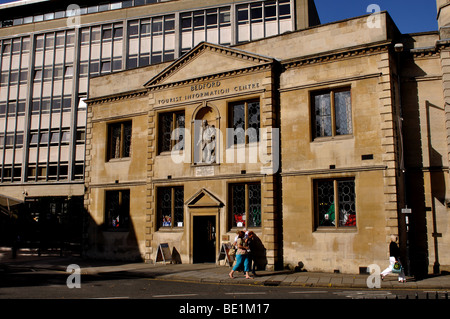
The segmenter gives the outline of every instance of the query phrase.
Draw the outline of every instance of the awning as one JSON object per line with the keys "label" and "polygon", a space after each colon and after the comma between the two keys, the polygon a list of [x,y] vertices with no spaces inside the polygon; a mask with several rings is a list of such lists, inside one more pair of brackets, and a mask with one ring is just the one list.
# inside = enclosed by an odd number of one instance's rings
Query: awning
{"label": "awning", "polygon": [[6,215],[9,216],[11,215],[11,208],[12,208],[23,203],[23,200],[18,199],[14,198],[4,195],[0,194],[0,211]]}

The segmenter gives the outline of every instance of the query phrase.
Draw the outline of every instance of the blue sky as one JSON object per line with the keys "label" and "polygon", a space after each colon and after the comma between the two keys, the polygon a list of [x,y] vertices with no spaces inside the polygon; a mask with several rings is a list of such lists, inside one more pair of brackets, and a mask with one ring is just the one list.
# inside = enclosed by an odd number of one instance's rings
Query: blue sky
{"label": "blue sky", "polygon": [[[372,12],[367,12],[367,7],[371,4],[377,4],[383,12],[387,10],[402,33],[409,33],[431,31],[437,30],[437,26],[436,17],[437,13],[435,0],[315,0],[318,12],[322,23],[326,23],[354,17],[364,15]],[[0,3],[14,2],[11,0],[0,0]]]}
{"label": "blue sky", "polygon": [[436,31],[438,28],[436,19],[437,13],[436,4],[436,0],[315,0],[316,6],[322,23],[326,23],[367,14],[372,12],[367,12],[367,7],[371,4],[375,4],[379,6],[382,11],[388,11],[399,29],[403,33],[410,33],[430,31]]}

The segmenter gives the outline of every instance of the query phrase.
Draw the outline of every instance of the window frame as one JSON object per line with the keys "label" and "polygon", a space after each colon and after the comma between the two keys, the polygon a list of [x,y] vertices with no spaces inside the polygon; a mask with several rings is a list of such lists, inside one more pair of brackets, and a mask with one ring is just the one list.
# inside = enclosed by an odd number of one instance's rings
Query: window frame
{"label": "window frame", "polygon": [[20,164],[5,164],[1,170],[0,168],[0,181],[3,183],[10,183],[19,182],[21,181],[22,171],[22,165]]}
{"label": "window frame", "polygon": [[[314,231],[341,231],[345,230],[350,231],[356,231],[358,227],[357,226],[358,218],[357,205],[356,182],[356,177],[336,177],[334,178],[319,178],[313,180],[313,201],[314,205],[313,209],[314,219]],[[318,182],[325,182],[327,181],[333,183],[333,206],[334,204],[335,225],[328,226],[324,225],[320,225],[320,220],[318,186]],[[353,204],[355,208],[354,219],[354,225],[340,225],[341,217],[339,212],[340,200],[338,182],[346,182],[350,181],[353,182]]]}
{"label": "window frame", "polygon": [[[107,140],[106,157],[106,161],[110,161],[124,159],[130,159],[132,152],[131,150],[132,146],[132,136],[133,124],[131,118],[130,120],[126,120],[118,122],[112,122],[107,124]],[[113,149],[113,140],[112,142],[113,134],[113,129],[120,125],[120,127],[119,155],[116,157],[114,153],[116,149]],[[128,154],[125,154],[125,146],[126,148],[125,142],[126,138],[125,133],[125,126],[129,124],[130,128],[129,149]]]}
{"label": "window frame", "polygon": [[[217,42],[223,45],[228,45],[230,44],[226,36],[221,33],[231,26],[231,18],[232,6],[226,5],[217,7],[193,10],[193,11],[180,12],[180,48],[181,54],[185,54],[187,52],[200,42],[198,38],[202,39],[201,41]],[[213,31],[218,40],[211,39],[213,36]],[[213,23],[211,23],[211,16],[215,16]]]}
{"label": "window frame", "polygon": [[[311,140],[314,141],[327,140],[339,138],[353,137],[353,119],[352,90],[351,86],[347,85],[333,88],[328,88],[316,90],[310,92],[310,99],[311,121]],[[324,95],[329,93],[330,97],[330,109],[331,131],[331,135],[328,136],[324,135],[317,135],[316,114],[316,110],[315,97],[320,95]],[[350,132],[347,134],[337,134],[336,117],[336,111],[335,94],[341,92],[349,92],[350,98],[350,112],[346,116],[350,116],[350,119],[347,118],[347,122],[350,123]]]}
{"label": "window frame", "polygon": [[[171,186],[158,186],[156,189],[156,203],[157,219],[156,226],[157,230],[171,230],[184,229],[185,224],[184,189],[184,185],[175,185]],[[170,225],[164,225],[162,221],[163,216],[162,211],[160,197],[162,190],[170,190],[171,194],[170,203],[171,207],[170,208],[171,212],[170,213]],[[175,212],[176,206],[175,193],[176,189],[182,190],[183,196],[183,212],[181,221],[175,219]],[[180,226],[178,226],[180,221],[183,224]]]}
{"label": "window frame", "polygon": [[[236,5],[235,10],[236,12],[235,17],[237,29],[236,32],[236,42],[240,43],[257,40],[268,36],[281,34],[287,31],[292,31],[293,27],[292,25],[294,18],[295,11],[290,0],[265,1],[245,3]],[[282,29],[281,22],[288,19],[291,20],[289,30]],[[260,36],[255,35],[252,29],[259,24],[262,29],[262,35]],[[276,32],[268,32],[269,23],[276,21]],[[271,9],[275,11],[270,15]]]}
{"label": "window frame", "polygon": [[[106,189],[104,192],[104,231],[129,231],[131,227],[131,193],[130,189]],[[121,222],[119,217],[119,226],[115,226],[112,224],[111,215],[108,210],[109,206],[113,204],[111,199],[108,195],[114,193],[118,193],[119,197],[119,214],[118,216],[123,218],[125,214],[127,219],[122,227],[120,224]],[[128,194],[128,206],[125,202],[123,204],[124,194]],[[122,199],[122,205],[120,202]]]}
{"label": "window frame", "polygon": [[[262,195],[262,186],[261,181],[250,181],[246,182],[228,183],[228,197],[229,201],[228,214],[228,230],[243,229],[262,229],[263,225],[262,214],[263,214]],[[233,186],[245,186],[245,220],[243,226],[238,226],[236,221],[234,217],[234,205],[233,190]],[[259,203],[260,209],[260,224],[256,226],[249,226],[248,221],[250,220],[249,205],[250,207],[249,189],[249,185],[259,185],[260,189],[259,191],[260,193]]]}
{"label": "window frame", "polygon": [[[249,114],[248,112],[249,104],[258,102],[259,106],[259,124],[257,130],[257,138],[256,143],[260,142],[260,137],[259,132],[261,128],[261,100],[258,96],[258,98],[254,98],[236,101],[228,103],[228,127],[233,130],[232,136],[227,136],[227,147],[237,146],[242,145],[247,145],[251,143],[255,143],[255,141],[250,141],[248,133],[249,125]],[[239,141],[235,141],[236,134],[235,133],[233,113],[234,111],[234,106],[241,105],[244,104],[244,137],[245,140],[244,143],[239,143]],[[230,130],[226,131],[230,133]]]}
{"label": "window frame", "polygon": [[[180,141],[179,139],[172,139],[173,135],[176,130],[182,130],[186,129],[186,114],[184,109],[180,110],[177,110],[165,112],[161,112],[157,114],[158,128],[158,132],[157,155],[161,155],[166,153],[170,153]],[[163,144],[164,143],[164,136],[167,132],[163,132],[162,120],[162,116],[169,116],[172,115],[172,120],[170,136],[170,150],[166,150]],[[179,127],[177,124],[177,118],[178,114],[184,116],[184,127]],[[184,151],[185,146],[178,150],[180,151]]]}

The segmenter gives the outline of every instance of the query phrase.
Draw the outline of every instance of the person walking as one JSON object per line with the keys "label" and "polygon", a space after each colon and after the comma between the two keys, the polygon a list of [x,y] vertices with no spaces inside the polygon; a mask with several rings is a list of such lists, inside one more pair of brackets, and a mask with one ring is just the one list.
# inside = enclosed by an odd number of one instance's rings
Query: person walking
{"label": "person walking", "polygon": [[261,256],[262,244],[260,240],[256,234],[252,231],[251,230],[248,234],[248,238],[246,242],[249,248],[248,253],[249,263],[253,276],[256,276],[256,268],[257,266],[260,262]]}
{"label": "person walking", "polygon": [[239,270],[239,269],[243,264],[244,268],[244,272],[247,279],[253,278],[249,275],[250,269],[248,254],[247,249],[248,251],[248,245],[247,247],[244,237],[245,239],[245,232],[241,231],[240,230],[236,243],[236,249],[237,247],[236,256],[236,263],[229,274],[229,278],[234,278],[233,275],[235,271]]}
{"label": "person walking", "polygon": [[398,281],[401,282],[406,282],[404,271],[402,265],[401,267],[400,258],[400,250],[396,240],[398,240],[396,236],[392,235],[391,237],[391,241],[389,245],[389,250],[390,254],[389,261],[389,265],[381,274],[381,279],[383,280],[386,276],[394,271],[394,267],[397,262],[401,268],[398,277]]}

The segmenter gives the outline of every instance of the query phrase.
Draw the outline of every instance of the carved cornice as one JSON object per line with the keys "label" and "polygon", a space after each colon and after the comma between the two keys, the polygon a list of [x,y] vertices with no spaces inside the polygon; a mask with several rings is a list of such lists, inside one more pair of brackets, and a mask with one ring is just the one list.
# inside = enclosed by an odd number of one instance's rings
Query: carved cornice
{"label": "carved cornice", "polygon": [[416,58],[420,58],[439,57],[440,55],[442,50],[450,48],[450,40],[438,40],[434,46],[426,47],[422,48],[412,49],[409,51],[415,59]]}
{"label": "carved cornice", "polygon": [[300,57],[288,60],[282,61],[282,64],[285,69],[295,68],[313,64],[324,63],[331,62],[343,59],[351,58],[384,52],[388,52],[391,44],[391,42],[383,42],[370,46],[349,48],[344,51],[332,51],[319,54],[312,55]]}
{"label": "carved cornice", "polygon": [[135,98],[144,96],[148,93],[146,89],[140,89],[138,90],[137,90],[126,92],[115,94],[104,96],[96,98],[88,99],[85,101],[88,106],[96,105],[113,102]]}
{"label": "carved cornice", "polygon": [[242,69],[232,70],[215,74],[207,75],[195,78],[188,79],[170,83],[152,86],[147,88],[148,91],[155,91],[165,89],[178,87],[195,84],[206,81],[219,80],[223,79],[227,77],[238,76],[252,73],[262,71],[269,70],[272,68],[272,64],[267,64],[263,65],[259,65]]}

